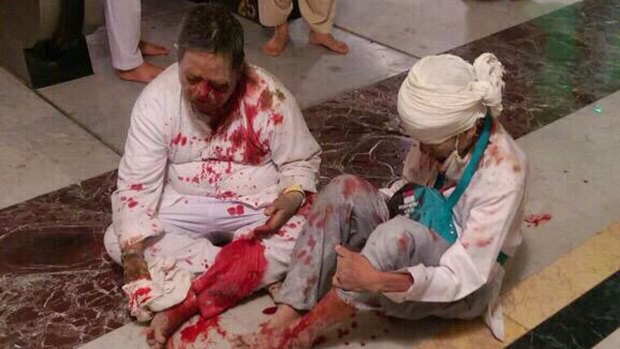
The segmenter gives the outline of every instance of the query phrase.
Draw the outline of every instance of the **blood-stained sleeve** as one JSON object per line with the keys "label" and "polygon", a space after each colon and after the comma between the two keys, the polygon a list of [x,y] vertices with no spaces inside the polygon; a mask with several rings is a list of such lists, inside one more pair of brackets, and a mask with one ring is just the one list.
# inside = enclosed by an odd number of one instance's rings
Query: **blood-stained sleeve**
{"label": "blood-stained sleeve", "polygon": [[117,189],[112,195],[113,221],[115,231],[118,236],[121,247],[143,240],[151,236],[156,236],[162,233],[161,225],[157,218],[157,209],[164,182],[164,178],[167,161],[167,146],[163,119],[164,110],[153,86],[147,86],[136,102],[132,111],[131,122],[125,146],[125,151],[119,166]]}
{"label": "blood-stained sleeve", "polygon": [[292,185],[300,185],[306,192],[317,192],[317,181],[319,170],[321,148],[309,130],[297,103],[289,91],[283,88],[277,88],[274,92],[274,106],[267,124],[273,129],[269,138],[272,159],[277,167],[280,174],[279,186],[281,191]]}
{"label": "blood-stained sleeve", "polygon": [[520,219],[525,193],[526,183],[525,174],[511,174],[507,171],[484,173],[477,173],[476,185],[471,184],[467,191],[473,207],[457,241],[442,256],[438,266],[427,266],[420,263],[405,270],[412,275],[414,282],[409,291],[396,293],[386,293],[386,296],[395,301],[450,302],[460,300],[478,289],[488,281],[493,267],[515,219]]}

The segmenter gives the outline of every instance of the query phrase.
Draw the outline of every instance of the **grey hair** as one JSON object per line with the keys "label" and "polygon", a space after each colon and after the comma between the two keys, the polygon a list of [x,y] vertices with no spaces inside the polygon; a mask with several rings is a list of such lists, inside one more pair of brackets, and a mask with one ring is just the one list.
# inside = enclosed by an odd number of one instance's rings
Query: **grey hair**
{"label": "grey hair", "polygon": [[243,65],[245,59],[244,48],[244,36],[243,29],[240,23],[230,12],[227,8],[222,5],[212,2],[194,8],[185,16],[177,42],[178,59],[181,60],[187,50],[205,52],[224,55],[230,60],[233,69],[240,69]]}

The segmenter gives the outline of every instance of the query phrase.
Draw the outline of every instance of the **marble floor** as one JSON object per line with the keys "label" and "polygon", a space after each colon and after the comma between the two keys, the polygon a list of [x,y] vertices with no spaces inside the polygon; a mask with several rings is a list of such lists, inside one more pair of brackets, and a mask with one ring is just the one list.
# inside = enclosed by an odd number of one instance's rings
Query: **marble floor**
{"label": "marble floor", "polygon": [[[363,314],[327,334],[319,348],[369,347],[374,348],[613,348],[617,347],[620,319],[618,271],[620,267],[620,191],[615,183],[620,173],[620,118],[620,4],[614,0],[449,1],[445,0],[381,1],[357,0],[340,0],[335,35],[351,45],[349,56],[336,55],[307,44],[307,28],[301,19],[292,22],[292,40],[285,53],[276,59],[261,55],[260,45],[269,35],[269,31],[243,18],[248,59],[274,72],[298,98],[309,127],[324,148],[321,184],[341,173],[361,174],[379,187],[397,177],[403,156],[410,143],[398,126],[394,99],[408,68],[423,55],[450,51],[471,60],[483,52],[494,52],[507,67],[503,124],[528,154],[532,175],[526,215],[550,214],[551,219],[539,225],[524,224],[524,245],[510,263],[502,297],[505,310],[506,342],[495,341],[480,321],[395,321],[373,313]],[[87,38],[95,75],[32,91],[0,68],[0,148],[2,195],[0,199],[0,348],[146,348],[142,326],[131,323],[120,288],[123,275],[103,252],[102,233],[110,222],[109,194],[115,187],[115,170],[122,150],[132,104],[144,86],[118,80],[110,65],[104,29]],[[220,316],[218,324],[188,343],[181,343],[180,331],[173,339],[174,348],[227,348],[229,335],[254,330],[273,303],[267,295],[261,294]],[[143,0],[143,37],[171,46],[182,14],[195,4],[185,0]],[[175,61],[173,55],[152,60],[163,67]],[[195,317],[184,328],[205,327]]]}

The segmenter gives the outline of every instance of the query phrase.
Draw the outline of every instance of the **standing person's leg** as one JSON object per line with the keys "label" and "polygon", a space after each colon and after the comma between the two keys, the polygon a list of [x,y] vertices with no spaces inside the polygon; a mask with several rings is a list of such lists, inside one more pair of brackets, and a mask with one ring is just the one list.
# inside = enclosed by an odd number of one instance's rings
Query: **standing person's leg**
{"label": "standing person's leg", "polygon": [[337,53],[347,54],[349,49],[346,43],[336,40],[331,33],[334,22],[336,10],[335,0],[299,0],[300,10],[303,17],[310,27],[309,41],[313,44],[321,45]]}
{"label": "standing person's leg", "polygon": [[105,0],[104,7],[107,33],[112,60],[112,64],[118,71],[121,78],[127,80],[147,83],[156,77],[163,69],[143,60],[142,53],[149,55],[165,55],[169,51],[163,47],[149,43],[140,41],[141,5],[140,0],[125,0],[121,1],[113,0]]}
{"label": "standing person's leg", "polygon": [[235,346],[242,348],[268,347],[274,343],[270,341],[275,338],[272,334],[276,333],[301,316],[297,312],[312,309],[331,287],[331,278],[336,266],[335,246],[341,244],[353,249],[360,250],[375,227],[388,218],[388,211],[383,197],[371,184],[356,176],[345,175],[336,178],[319,193],[308,216],[307,222],[297,239],[290,264],[283,284],[275,298],[278,308],[267,323],[261,325],[261,333],[236,337]]}
{"label": "standing person's leg", "polygon": [[288,27],[287,20],[293,8],[292,0],[259,0],[259,18],[262,25],[269,27],[274,27],[274,33],[271,39],[262,46],[263,53],[273,56],[278,56],[284,49],[288,41]]}

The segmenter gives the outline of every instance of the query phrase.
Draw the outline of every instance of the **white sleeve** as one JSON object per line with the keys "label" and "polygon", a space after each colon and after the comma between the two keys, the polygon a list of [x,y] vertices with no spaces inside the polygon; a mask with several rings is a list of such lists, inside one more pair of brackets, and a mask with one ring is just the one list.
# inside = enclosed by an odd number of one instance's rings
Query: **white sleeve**
{"label": "white sleeve", "polygon": [[321,148],[310,132],[295,99],[288,91],[282,90],[284,98],[274,109],[275,120],[274,129],[270,136],[270,146],[272,159],[277,167],[280,174],[279,188],[283,190],[292,185],[299,185],[307,192],[317,192],[317,181],[319,170]]}
{"label": "white sleeve", "polygon": [[148,86],[136,102],[132,111],[131,122],[125,146],[125,151],[119,166],[117,188],[112,196],[113,222],[116,233],[119,237],[121,246],[141,241],[148,237],[161,234],[162,230],[161,225],[157,218],[157,209],[164,181],[165,170],[167,162],[167,146],[163,118],[164,111],[161,105],[161,101],[153,95],[154,89]]}
{"label": "white sleeve", "polygon": [[489,278],[493,267],[509,232],[513,221],[520,210],[525,191],[525,177],[517,179],[516,185],[500,185],[494,180],[486,182],[474,191],[480,194],[475,198],[470,198],[473,202],[469,218],[465,223],[460,237],[442,256],[438,266],[427,266],[420,264],[410,267],[407,271],[412,275],[414,282],[409,291],[396,293],[386,293],[387,297],[397,302],[408,301],[433,302],[452,302],[462,299],[485,284]]}

